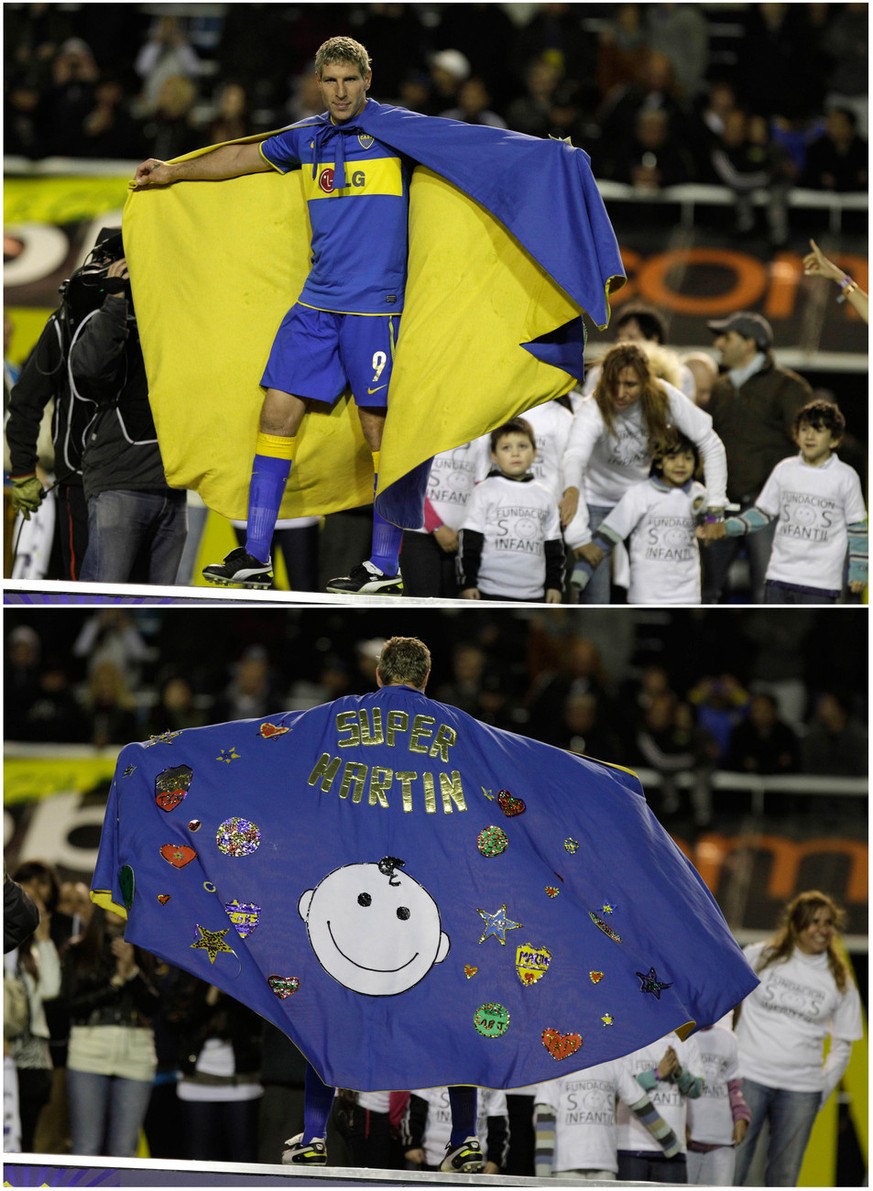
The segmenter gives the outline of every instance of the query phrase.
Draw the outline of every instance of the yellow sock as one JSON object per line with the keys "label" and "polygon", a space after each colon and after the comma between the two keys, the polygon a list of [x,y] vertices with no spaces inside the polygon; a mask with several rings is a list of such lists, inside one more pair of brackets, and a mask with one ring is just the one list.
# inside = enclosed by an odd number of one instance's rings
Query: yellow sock
{"label": "yellow sock", "polygon": [[297,438],[266,434],[260,431],[257,436],[255,453],[262,456],[292,461],[296,458]]}

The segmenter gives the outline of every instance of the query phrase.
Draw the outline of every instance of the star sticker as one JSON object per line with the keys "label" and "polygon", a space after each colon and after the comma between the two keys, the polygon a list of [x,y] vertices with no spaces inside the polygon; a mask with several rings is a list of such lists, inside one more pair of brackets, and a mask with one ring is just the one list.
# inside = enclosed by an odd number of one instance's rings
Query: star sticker
{"label": "star sticker", "polygon": [[171,744],[174,739],[181,735],[181,730],[173,731],[168,731],[155,735],[151,735],[148,742],[143,747],[150,747],[156,744]]}
{"label": "star sticker", "polygon": [[477,911],[486,923],[485,929],[479,940],[480,945],[488,937],[496,937],[502,946],[506,944],[505,936],[507,931],[519,928],[524,925],[508,919],[506,913],[506,903],[496,912],[491,914],[481,909]]}
{"label": "star sticker", "polygon": [[607,1013],[600,1016],[604,1026],[612,1026],[614,1023],[614,1019],[611,1014]]}
{"label": "star sticker", "polygon": [[616,908],[613,903],[605,902],[601,907],[601,913],[612,914]]}
{"label": "star sticker", "polygon": [[495,797],[490,790],[486,790],[484,786],[482,786],[481,789],[484,796],[489,800],[494,801]]}
{"label": "star sticker", "polygon": [[672,987],[672,983],[661,982],[657,979],[657,975],[654,967],[650,967],[648,974],[637,971],[636,976],[641,980],[641,991],[645,993],[652,993],[658,1000],[662,990]]}
{"label": "star sticker", "polygon": [[229,933],[229,928],[216,931],[209,930],[199,924],[195,924],[201,936],[191,945],[191,949],[202,949],[208,952],[210,963],[214,964],[218,953],[223,952],[233,953],[233,949],[224,941],[224,937]]}
{"label": "star sticker", "polygon": [[239,759],[239,754],[235,751],[235,746],[232,746],[227,749],[221,749],[216,759],[224,762],[228,764],[235,759]]}

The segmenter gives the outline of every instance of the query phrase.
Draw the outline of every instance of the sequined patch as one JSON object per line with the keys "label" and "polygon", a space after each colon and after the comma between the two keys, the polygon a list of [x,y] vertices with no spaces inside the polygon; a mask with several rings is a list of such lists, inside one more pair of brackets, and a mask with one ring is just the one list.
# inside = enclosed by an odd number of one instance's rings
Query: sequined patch
{"label": "sequined patch", "polygon": [[601,907],[601,913],[607,914],[611,914],[615,911],[616,907],[613,903],[605,902]]}
{"label": "sequined patch", "polygon": [[215,884],[210,881],[204,881],[203,886],[204,890],[209,893],[214,893],[218,891]]}
{"label": "sequined patch", "polygon": [[215,931],[209,930],[198,923],[196,928],[200,936],[191,945],[191,949],[202,949],[207,952],[211,963],[214,964],[218,954],[222,952],[233,953],[232,949],[225,941],[225,937],[229,932],[229,928]]}
{"label": "sequined patch", "polygon": [[193,832],[199,831],[203,823],[198,819],[191,819],[188,824],[188,829]]}
{"label": "sequined patch", "polygon": [[240,903],[236,898],[225,904],[225,909],[231,921],[234,925],[240,937],[244,939],[255,930],[259,923],[261,907],[253,903]]}
{"label": "sequined patch", "polygon": [[560,891],[557,887],[551,886],[546,886],[545,891],[549,898],[553,899],[557,897]]}
{"label": "sequined patch", "polygon": [[568,1058],[577,1052],[583,1044],[582,1036],[577,1033],[562,1034],[559,1030],[549,1027],[542,1031],[542,1042],[548,1052],[558,1061]]}
{"label": "sequined patch", "polygon": [[229,764],[236,759],[240,759],[240,755],[235,751],[235,746],[224,749],[220,749],[219,753],[216,758],[218,760]]}
{"label": "sequined patch", "polygon": [[261,833],[256,824],[242,817],[233,817],[224,821],[219,827],[216,834],[216,839],[219,849],[226,854],[235,857],[242,857],[252,854],[258,847],[261,841]]}
{"label": "sequined patch", "polygon": [[523,924],[510,920],[506,913],[506,903],[500,909],[492,914],[481,909],[477,911],[485,922],[486,926],[479,940],[480,944],[490,937],[496,937],[501,944],[505,946],[505,936],[507,931],[520,928]]}
{"label": "sequined patch", "polygon": [[564,847],[567,852],[574,855],[579,849],[579,845],[578,841],[571,837],[568,837],[564,842]]}
{"label": "sequined patch", "polygon": [[136,770],[136,766],[131,764],[127,766],[123,772],[122,776],[126,778],[132,775]]}
{"label": "sequined patch", "polygon": [[181,730],[175,731],[168,731],[158,734],[151,735],[143,747],[151,747],[158,744],[171,744],[173,740],[181,735]]}
{"label": "sequined patch", "polygon": [[190,863],[197,855],[194,849],[186,845],[166,844],[160,848],[160,855],[174,867],[181,868]]}
{"label": "sequined patch", "polygon": [[608,937],[614,941],[619,943],[622,941],[620,935],[609,926],[606,922],[593,912],[589,912],[589,916],[593,923]]}
{"label": "sequined patch", "polygon": [[479,969],[478,966],[470,965],[469,964],[464,966],[464,971],[465,975],[468,980],[477,974]]}
{"label": "sequined patch", "polygon": [[167,894],[159,894],[155,896],[161,905],[167,904],[171,899],[171,895]]}
{"label": "sequined patch", "polygon": [[508,1009],[500,1003],[490,1002],[482,1005],[476,1010],[473,1020],[475,1029],[484,1037],[497,1038],[505,1034],[509,1027],[510,1021],[510,1015]]}
{"label": "sequined patch", "polygon": [[663,982],[658,980],[655,968],[651,966],[648,973],[636,972],[636,976],[640,979],[642,992],[653,994],[656,998],[660,1000],[660,995],[662,990],[672,988],[672,982]]}
{"label": "sequined patch", "polygon": [[601,1020],[604,1026],[612,1026],[614,1023],[614,1019],[611,1014],[607,1013],[601,1015]]}
{"label": "sequined patch", "polygon": [[591,970],[593,971],[589,971],[589,978],[594,985],[598,984],[604,977],[604,973],[601,971]]}
{"label": "sequined patch", "polygon": [[134,881],[134,870],[128,865],[123,865],[119,871],[119,885],[121,892],[124,906],[129,910],[133,903],[135,879]]}
{"label": "sequined patch", "polygon": [[492,825],[482,830],[477,837],[477,848],[484,857],[494,857],[505,851],[508,845],[508,837],[502,828]]}
{"label": "sequined patch", "polygon": [[526,803],[522,799],[515,796],[505,789],[501,789],[498,793],[497,797],[497,801],[500,808],[507,817],[513,817],[524,813],[526,809]]}
{"label": "sequined patch", "polygon": [[291,729],[286,726],[281,726],[267,722],[260,725],[259,732],[263,738],[268,739],[288,733]]}
{"label": "sequined patch", "polygon": [[193,770],[188,766],[183,765],[166,769],[160,772],[155,781],[155,800],[160,809],[166,812],[170,812],[180,805],[187,795],[193,776]]}
{"label": "sequined patch", "polygon": [[526,986],[530,986],[538,982],[547,972],[552,959],[551,952],[544,948],[535,948],[530,943],[517,947],[516,954],[516,970],[521,983]]}
{"label": "sequined patch", "polygon": [[275,995],[281,999],[285,999],[297,992],[300,986],[300,982],[298,978],[293,976],[286,976],[272,975],[268,977],[268,983]]}

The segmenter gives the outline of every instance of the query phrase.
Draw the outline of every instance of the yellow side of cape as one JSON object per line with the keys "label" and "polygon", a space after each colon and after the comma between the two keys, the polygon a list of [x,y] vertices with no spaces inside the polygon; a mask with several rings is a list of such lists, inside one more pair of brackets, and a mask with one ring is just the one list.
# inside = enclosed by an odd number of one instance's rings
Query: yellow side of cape
{"label": "yellow side of cape", "polygon": [[[299,293],[309,267],[310,231],[299,171],[284,175],[270,172],[219,182],[182,182],[166,188],[130,192],[124,213],[123,232],[152,404],[167,479],[170,486],[195,489],[209,507],[231,519],[246,519],[248,489],[263,392],[259,383],[277,327]],[[539,361],[520,345],[571,320],[581,312],[492,215],[454,186],[427,169],[417,167],[411,182],[409,279],[381,452],[379,491],[437,453],[465,443],[524,410],[568,391],[574,382],[568,373]],[[344,396],[333,408],[313,404],[299,434],[299,449],[281,508],[281,517],[320,515],[369,503],[373,497],[372,462],[351,400]]]}

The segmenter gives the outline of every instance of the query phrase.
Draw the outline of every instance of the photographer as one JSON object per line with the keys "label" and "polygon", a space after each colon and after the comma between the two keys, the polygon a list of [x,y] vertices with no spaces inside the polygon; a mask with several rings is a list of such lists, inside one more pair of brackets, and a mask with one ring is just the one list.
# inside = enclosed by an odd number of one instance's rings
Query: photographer
{"label": "photographer", "polygon": [[82,462],[84,487],[88,508],[89,542],[80,577],[85,582],[123,582],[136,579],[158,584],[173,585],[187,534],[186,494],[167,485],[148,397],[147,381],[120,232],[103,242],[106,253],[112,259],[102,279],[102,290],[106,295],[100,307],[86,316],[69,351],[70,377],[74,391],[84,384],[96,396],[97,408],[87,432]]}

